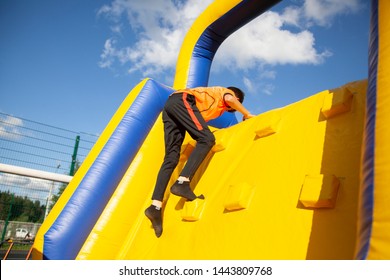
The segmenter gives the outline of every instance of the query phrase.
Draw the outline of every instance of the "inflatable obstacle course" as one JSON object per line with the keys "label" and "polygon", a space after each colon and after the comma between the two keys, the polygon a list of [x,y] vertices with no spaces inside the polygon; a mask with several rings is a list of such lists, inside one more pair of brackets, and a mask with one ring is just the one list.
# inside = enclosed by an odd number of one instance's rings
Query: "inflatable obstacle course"
{"label": "inflatable obstacle course", "polygon": [[[36,237],[33,250],[33,259],[296,259],[390,259],[390,222],[388,177],[390,173],[389,105],[389,23],[385,21],[390,10],[386,0],[371,1],[370,67],[368,80],[352,82],[335,89],[326,90],[288,106],[270,111],[240,123],[228,113],[212,123],[217,142],[193,180],[195,194],[204,194],[206,199],[187,202],[166,192],[164,203],[164,234],[157,239],[143,211],[149,204],[158,170],[164,156],[162,123],[160,113],[165,101],[174,89],[207,85],[211,62],[220,44],[233,32],[280,1],[229,0],[215,0],[195,22],[185,39],[179,56],[174,84],[172,88],[147,78],[133,89],[117,111],[86,159],[45,221]],[[173,177],[177,176],[195,145],[188,137],[183,144],[180,162]]]}

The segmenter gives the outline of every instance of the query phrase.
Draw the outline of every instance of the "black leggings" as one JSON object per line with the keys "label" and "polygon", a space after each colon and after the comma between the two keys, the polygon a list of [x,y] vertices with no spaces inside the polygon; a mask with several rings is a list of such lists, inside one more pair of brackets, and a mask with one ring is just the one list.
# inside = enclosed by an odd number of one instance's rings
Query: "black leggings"
{"label": "black leggings", "polygon": [[187,131],[193,139],[197,141],[196,146],[189,158],[180,175],[191,179],[215,143],[215,138],[213,134],[209,129],[199,110],[196,106],[195,97],[184,92],[172,94],[169,98],[164,107],[162,115],[164,126],[165,154],[164,160],[158,175],[152,199],[162,201],[166,188],[171,176],[179,161],[181,147],[186,133]]}

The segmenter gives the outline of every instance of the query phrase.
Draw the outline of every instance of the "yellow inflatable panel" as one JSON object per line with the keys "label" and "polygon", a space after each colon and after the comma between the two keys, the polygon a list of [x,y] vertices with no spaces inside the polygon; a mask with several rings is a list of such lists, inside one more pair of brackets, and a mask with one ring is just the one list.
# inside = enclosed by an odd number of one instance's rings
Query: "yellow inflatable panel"
{"label": "yellow inflatable panel", "polygon": [[115,259],[117,253],[124,241],[127,234],[138,221],[137,215],[144,215],[140,211],[147,207],[151,198],[155,179],[161,163],[159,159],[164,156],[163,130],[161,117],[160,117],[131,164],[92,231],[81,249],[77,259]]}
{"label": "yellow inflatable panel", "polygon": [[[212,151],[197,173],[193,181],[196,186],[195,193],[204,195],[206,199],[187,202],[166,192],[164,211],[164,233],[157,239],[150,223],[142,211],[149,205],[156,175],[163,157],[163,146],[160,140],[163,136],[161,120],[156,123],[147,139],[109,203],[77,259],[353,259],[356,239],[357,205],[359,190],[359,174],[367,82],[364,80],[348,84],[338,89],[324,91],[291,105],[268,112],[229,128],[214,131],[221,148]],[[329,118],[323,112],[324,107],[338,107],[346,91],[350,96],[350,108]],[[181,161],[175,172],[179,172],[192,149],[192,141],[189,137],[183,145]]]}

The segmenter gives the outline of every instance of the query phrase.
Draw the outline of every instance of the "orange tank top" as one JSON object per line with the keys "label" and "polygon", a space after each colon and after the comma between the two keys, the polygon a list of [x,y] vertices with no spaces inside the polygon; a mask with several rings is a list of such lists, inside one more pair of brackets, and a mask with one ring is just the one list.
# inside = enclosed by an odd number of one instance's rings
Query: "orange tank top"
{"label": "orange tank top", "polygon": [[177,91],[174,93],[185,92],[194,96],[196,100],[196,105],[206,122],[210,120],[214,119],[222,115],[223,112],[227,109],[227,105],[224,100],[224,94],[230,94],[236,97],[233,91],[227,88],[221,87],[198,87],[196,88],[186,89]]}

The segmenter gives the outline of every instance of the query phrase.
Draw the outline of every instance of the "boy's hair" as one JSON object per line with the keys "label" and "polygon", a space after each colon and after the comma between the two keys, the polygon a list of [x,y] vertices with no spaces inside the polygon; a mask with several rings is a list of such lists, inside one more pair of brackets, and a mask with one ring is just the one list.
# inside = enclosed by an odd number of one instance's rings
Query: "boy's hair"
{"label": "boy's hair", "polygon": [[240,103],[243,103],[245,94],[244,93],[243,91],[236,87],[226,87],[231,90],[235,93],[235,94],[237,98],[238,98]]}

